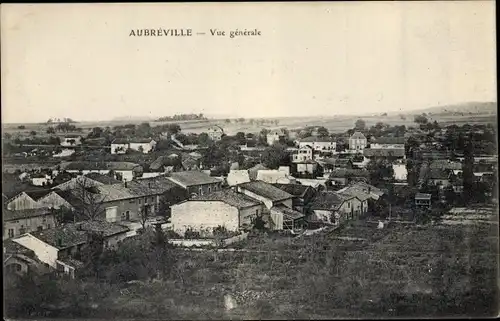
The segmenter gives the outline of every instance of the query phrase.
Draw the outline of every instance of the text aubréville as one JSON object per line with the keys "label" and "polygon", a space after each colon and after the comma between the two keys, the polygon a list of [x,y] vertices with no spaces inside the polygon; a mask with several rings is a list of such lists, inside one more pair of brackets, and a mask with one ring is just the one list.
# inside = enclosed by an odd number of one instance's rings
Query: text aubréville
{"label": "text aubr\u00e9ville", "polygon": [[[131,29],[129,35],[129,36],[140,37],[164,37],[162,36],[171,37],[189,37],[193,36],[193,29],[162,29],[164,28],[153,29],[149,29]],[[214,36],[228,36],[232,38],[239,36],[261,36],[261,31],[257,29],[249,30],[245,29],[241,30],[238,29],[232,30],[227,34],[226,31],[217,29],[210,29],[209,35]],[[199,35],[205,35],[206,33],[202,32],[198,32]]]}

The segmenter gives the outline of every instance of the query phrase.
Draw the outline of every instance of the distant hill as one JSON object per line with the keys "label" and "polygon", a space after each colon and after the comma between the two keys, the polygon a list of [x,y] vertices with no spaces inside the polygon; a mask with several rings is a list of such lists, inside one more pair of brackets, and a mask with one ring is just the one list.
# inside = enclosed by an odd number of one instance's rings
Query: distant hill
{"label": "distant hill", "polygon": [[439,106],[416,110],[406,112],[405,114],[416,114],[425,113],[435,115],[451,115],[464,113],[465,114],[493,114],[497,115],[497,102],[467,102],[467,103]]}
{"label": "distant hill", "polygon": [[155,119],[154,117],[140,116],[121,116],[119,117],[114,118],[110,121],[124,122],[123,121],[137,122],[144,121],[154,121]]}

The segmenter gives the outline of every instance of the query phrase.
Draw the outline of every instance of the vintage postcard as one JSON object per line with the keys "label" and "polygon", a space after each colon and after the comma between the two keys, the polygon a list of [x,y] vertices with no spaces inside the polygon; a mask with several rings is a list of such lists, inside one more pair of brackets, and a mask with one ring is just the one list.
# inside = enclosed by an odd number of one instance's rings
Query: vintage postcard
{"label": "vintage postcard", "polygon": [[1,4],[1,85],[4,312],[5,319],[50,318],[76,319],[245,320],[278,319],[473,318],[498,316],[498,176],[495,1],[390,1],[336,2],[97,4]]}

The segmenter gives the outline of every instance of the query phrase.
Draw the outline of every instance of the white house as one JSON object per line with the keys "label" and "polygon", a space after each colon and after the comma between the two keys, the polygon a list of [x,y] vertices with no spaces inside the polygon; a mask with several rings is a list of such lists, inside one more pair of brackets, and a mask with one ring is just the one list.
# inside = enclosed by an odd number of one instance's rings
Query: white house
{"label": "white house", "polygon": [[306,161],[313,160],[313,149],[314,148],[309,145],[302,145],[296,152],[292,153],[292,161],[296,162],[297,161]]}
{"label": "white house", "polygon": [[49,185],[52,183],[52,179],[50,175],[45,174],[41,173],[36,174],[32,175],[30,180],[32,185],[37,186],[44,186]]}
{"label": "white house", "polygon": [[394,170],[394,174],[393,176],[395,180],[400,181],[406,181],[407,179],[408,172],[405,164],[392,164],[393,172]]}
{"label": "white house", "polygon": [[266,136],[268,146],[269,145],[273,145],[275,142],[279,142],[285,139],[286,137],[285,132],[284,134],[283,130],[279,129],[280,130],[276,130],[270,131]]}
{"label": "white house", "polygon": [[360,132],[355,132],[349,139],[349,148],[351,151],[362,152],[363,150],[367,145],[367,138]]}
{"label": "white house", "polygon": [[152,151],[155,147],[157,143],[154,139],[124,139],[118,138],[113,140],[111,144],[111,154],[122,154],[126,153],[129,149],[142,152],[142,153],[146,154]]}
{"label": "white house", "polygon": [[243,183],[252,181],[250,179],[250,178],[248,170],[230,170],[227,177],[227,182],[229,186],[234,186]]}
{"label": "white house", "polygon": [[210,138],[211,139],[215,141],[219,141],[221,140],[224,133],[224,132],[223,128],[217,125],[212,125],[214,126],[209,127],[207,131],[207,133]]}
{"label": "white house", "polygon": [[301,148],[307,146],[308,146],[312,147],[314,151],[321,152],[330,152],[335,153],[336,149],[336,142],[333,138],[327,137],[319,137],[311,136],[300,140],[298,143],[300,149]]}
{"label": "white house", "polygon": [[225,189],[203,195],[171,206],[171,221],[173,230],[177,233],[183,235],[189,230],[200,233],[201,236],[213,236],[214,228],[223,227],[228,231],[236,231],[243,229],[250,228],[255,217],[262,215],[263,206],[261,202],[242,194],[229,189]]}
{"label": "white house", "polygon": [[374,149],[404,149],[405,147],[405,138],[403,137],[380,137],[371,142],[370,147]]}

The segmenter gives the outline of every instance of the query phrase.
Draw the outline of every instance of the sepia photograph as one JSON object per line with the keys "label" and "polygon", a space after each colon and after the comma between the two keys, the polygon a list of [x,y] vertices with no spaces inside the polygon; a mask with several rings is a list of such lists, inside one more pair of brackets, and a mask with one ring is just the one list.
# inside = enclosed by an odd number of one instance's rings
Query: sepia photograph
{"label": "sepia photograph", "polygon": [[38,319],[167,320],[267,320],[461,318],[494,318],[499,316],[499,246],[496,31],[495,1],[340,1],[332,2],[284,2],[1,4],[1,121],[4,320]]}

